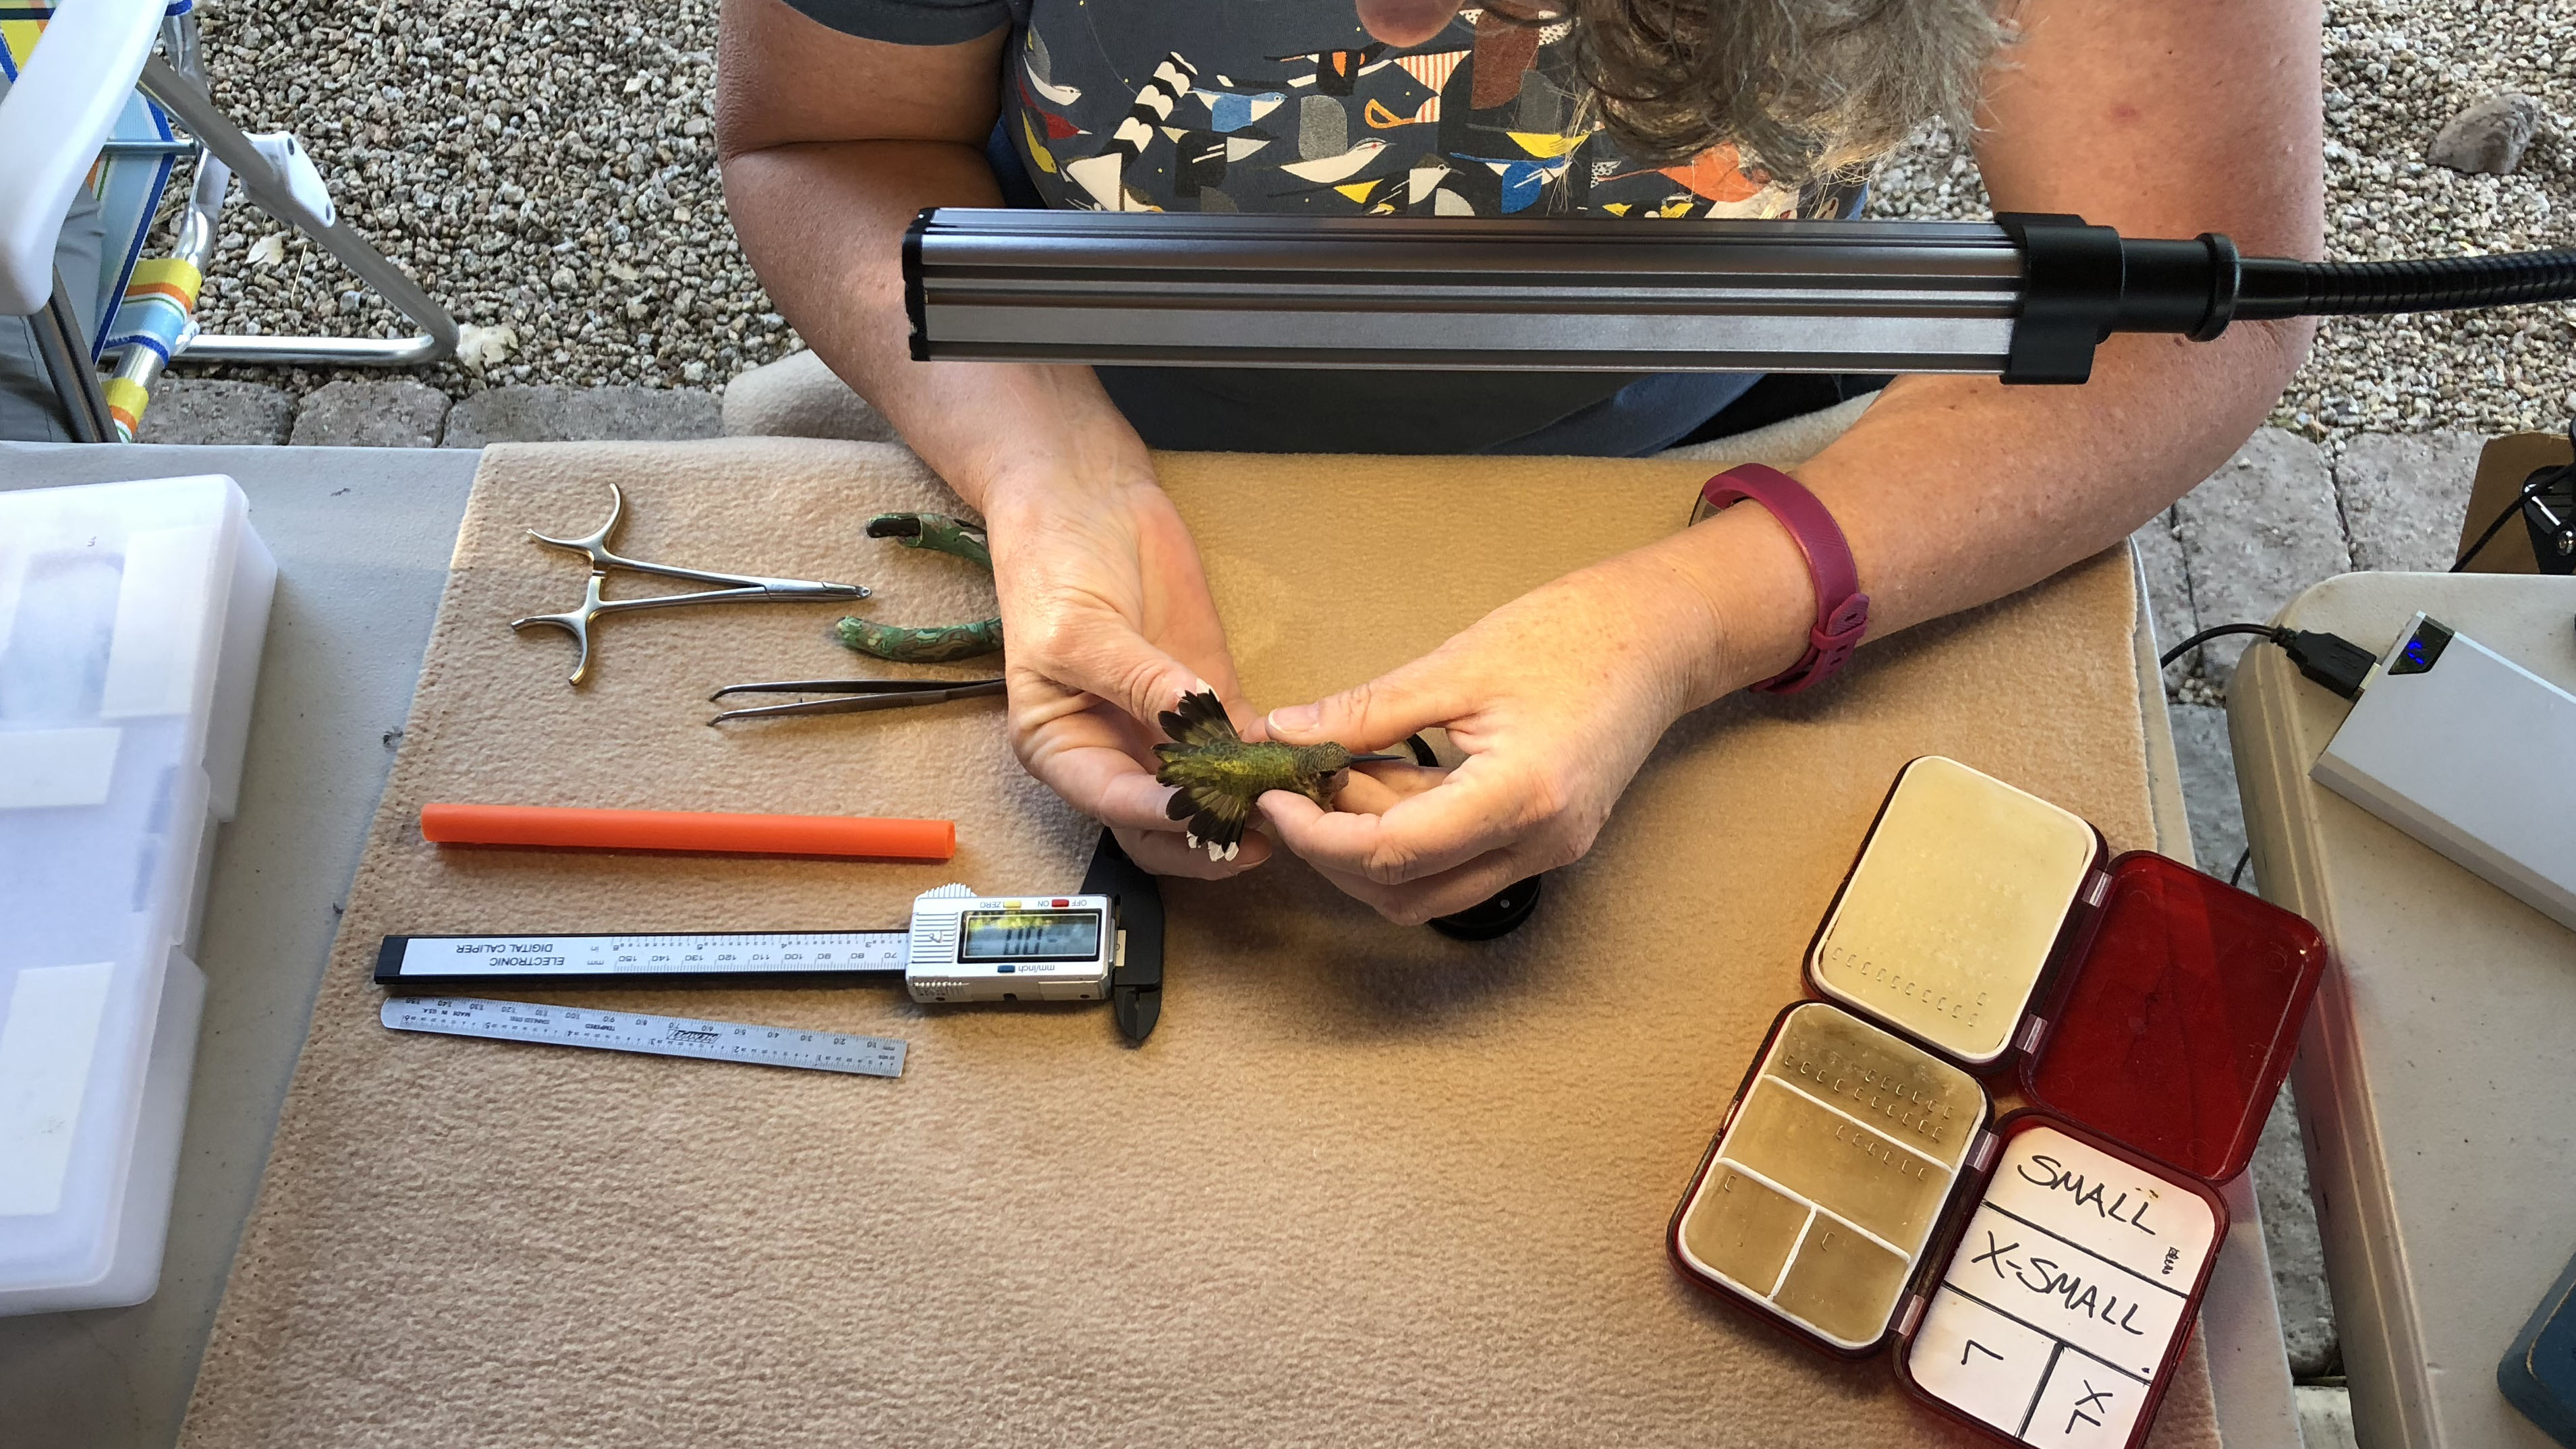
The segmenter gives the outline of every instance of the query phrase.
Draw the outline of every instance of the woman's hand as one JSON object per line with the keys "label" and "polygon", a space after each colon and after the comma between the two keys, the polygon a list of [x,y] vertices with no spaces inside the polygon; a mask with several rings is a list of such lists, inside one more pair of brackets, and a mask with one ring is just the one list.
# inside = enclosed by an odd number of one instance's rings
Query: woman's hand
{"label": "woman's hand", "polygon": [[1142,445],[1069,460],[1071,466],[999,479],[980,490],[994,561],[1005,637],[1010,739],[1025,768],[1077,808],[1113,827],[1132,859],[1156,874],[1226,876],[1251,868],[1270,853],[1267,840],[1248,834],[1232,861],[1217,862],[1183,844],[1184,825],[1164,813],[1172,791],[1154,780],[1155,717],[1191,688],[1214,687],[1222,698],[1238,698],[1235,675],[1192,538],[1153,476]]}
{"label": "woman's hand", "polygon": [[1742,527],[1724,520],[1561,578],[1489,614],[1427,656],[1318,704],[1276,709],[1265,722],[1269,737],[1299,744],[1336,740],[1359,752],[1384,750],[1423,728],[1442,726],[1468,759],[1448,773],[1397,769],[1353,777],[1331,813],[1294,794],[1271,792],[1259,803],[1281,841],[1347,891],[1395,921],[1411,924],[1465,909],[1509,884],[1583,856],[1645,756],[1678,715],[1750,680],[1779,646],[1728,647],[1729,623],[1749,624],[1727,588],[1712,589],[1693,547]]}
{"label": "woman's hand", "polygon": [[1264,859],[1268,843],[1250,838],[1230,864],[1185,849],[1151,772],[1154,718],[1201,676],[1234,698],[1234,676],[1191,538],[1155,482],[1150,455],[1087,367],[912,361],[901,271],[902,237],[924,206],[1000,204],[984,145],[993,129],[1010,28],[949,45],[892,44],[835,32],[778,0],[725,0],[717,125],[728,208],[762,282],[820,357],[895,424],[905,441],[986,520],[1005,629],[1011,741],[1027,768],[1076,807],[1114,826],[1131,857],[1150,871],[1227,875]]}

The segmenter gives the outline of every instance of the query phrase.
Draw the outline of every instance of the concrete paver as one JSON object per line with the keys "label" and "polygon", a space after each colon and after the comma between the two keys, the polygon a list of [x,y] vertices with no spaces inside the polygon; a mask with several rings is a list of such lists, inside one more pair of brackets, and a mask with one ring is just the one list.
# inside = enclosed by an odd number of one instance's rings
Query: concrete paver
{"label": "concrete paver", "polygon": [[2298,1385],[2293,1392],[2304,1449],[2359,1449],[2352,1420],[2349,1391],[2341,1386]]}
{"label": "concrete paver", "polygon": [[673,441],[721,436],[723,430],[719,400],[706,390],[608,386],[583,388],[537,385],[500,387],[477,393],[457,402],[448,416],[442,447],[477,447],[499,442],[618,440]]}
{"label": "concrete paver", "polygon": [[[2175,532],[2186,564],[2192,603],[2200,628],[2235,622],[2263,623],[2307,586],[2351,569],[2351,558],[2326,457],[2313,442],[2284,430],[2267,428],[2257,431],[2229,462],[2175,504]],[[2243,636],[2213,642],[2200,650],[2202,673],[2223,682],[2247,643]]]}
{"label": "concrete paver", "polygon": [[2454,562],[2468,500],[2485,439],[2465,432],[2411,435],[2371,435],[2352,440],[2336,464],[2335,481],[2350,534],[2354,567],[2373,570],[2444,571]]}
{"label": "concrete paver", "polygon": [[2285,1084],[2261,1136],[2252,1168],[2290,1367],[2294,1378],[2307,1379],[2338,1371],[2339,1355],[2336,1326],[2323,1263],[2321,1239],[2310,1193],[2309,1175],[2291,1088]]}
{"label": "concrete paver", "polygon": [[447,394],[412,378],[394,378],[382,381],[340,381],[327,384],[306,397],[298,411],[290,441],[295,445],[424,448],[438,445],[451,405]]}
{"label": "concrete paver", "polygon": [[791,436],[890,442],[899,440],[891,424],[868,402],[838,380],[816,354],[802,350],[773,363],[739,374],[728,383],[722,404],[725,433],[736,436]]}
{"label": "concrete paver", "polygon": [[273,445],[286,443],[296,408],[295,397],[284,389],[249,382],[165,376],[153,385],[136,441],[147,444],[196,445]]}
{"label": "concrete paver", "polygon": [[2195,855],[2201,871],[2227,878],[2247,842],[2231,752],[2225,710],[2216,705],[2173,703],[2169,707]]}
{"label": "concrete paver", "polygon": [[[2132,536],[2144,574],[2159,653],[2174,647],[2199,629],[2185,559],[2173,529],[2173,514],[2170,508],[2140,527]],[[2168,675],[2169,691],[2174,676]]]}

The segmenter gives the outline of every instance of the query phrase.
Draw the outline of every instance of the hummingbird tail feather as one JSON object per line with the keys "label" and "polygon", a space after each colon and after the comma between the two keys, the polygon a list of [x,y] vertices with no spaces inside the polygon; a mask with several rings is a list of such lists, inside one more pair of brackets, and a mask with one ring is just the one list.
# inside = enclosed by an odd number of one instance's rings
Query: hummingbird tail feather
{"label": "hummingbird tail feather", "polygon": [[1223,846],[1238,843],[1249,821],[1252,804],[1234,795],[1206,785],[1191,784],[1180,786],[1165,811],[1171,819],[1189,822],[1189,834],[1201,841]]}
{"label": "hummingbird tail feather", "polygon": [[1183,695],[1174,711],[1162,712],[1158,721],[1165,732],[1173,740],[1185,745],[1229,744],[1239,742],[1239,737],[1225,711],[1223,704],[1213,692],[1200,691]]}

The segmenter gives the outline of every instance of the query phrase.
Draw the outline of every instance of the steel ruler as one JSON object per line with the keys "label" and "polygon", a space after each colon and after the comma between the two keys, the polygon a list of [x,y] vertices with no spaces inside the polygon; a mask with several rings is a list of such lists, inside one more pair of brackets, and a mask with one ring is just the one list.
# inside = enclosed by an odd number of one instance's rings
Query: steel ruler
{"label": "steel ruler", "polygon": [[468,998],[396,996],[384,1001],[379,1018],[390,1029],[899,1078],[905,1062],[906,1044],[900,1040],[751,1024]]}

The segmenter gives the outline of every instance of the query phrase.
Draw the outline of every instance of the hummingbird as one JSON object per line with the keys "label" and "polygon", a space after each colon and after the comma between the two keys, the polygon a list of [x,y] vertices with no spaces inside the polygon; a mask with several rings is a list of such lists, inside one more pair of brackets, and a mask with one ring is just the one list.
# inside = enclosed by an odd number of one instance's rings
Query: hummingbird
{"label": "hummingbird", "polygon": [[1158,722],[1173,742],[1154,746],[1161,763],[1157,782],[1178,787],[1167,808],[1169,818],[1190,823],[1185,838],[1192,849],[1205,848],[1212,862],[1233,859],[1258,797],[1269,790],[1286,790],[1302,795],[1329,810],[1353,763],[1397,761],[1408,757],[1386,754],[1357,755],[1338,743],[1297,746],[1273,741],[1247,742],[1239,737],[1215,693],[1203,690],[1182,694],[1176,710],[1161,713]]}

